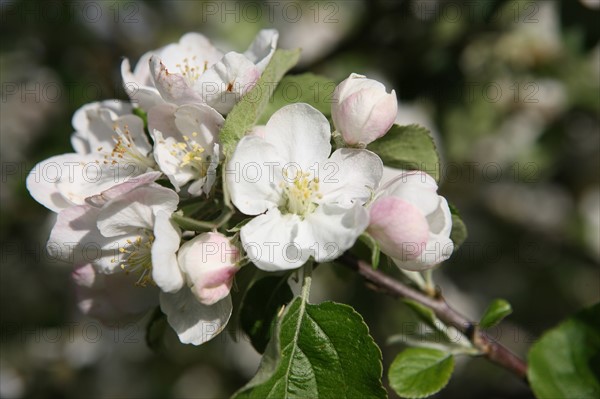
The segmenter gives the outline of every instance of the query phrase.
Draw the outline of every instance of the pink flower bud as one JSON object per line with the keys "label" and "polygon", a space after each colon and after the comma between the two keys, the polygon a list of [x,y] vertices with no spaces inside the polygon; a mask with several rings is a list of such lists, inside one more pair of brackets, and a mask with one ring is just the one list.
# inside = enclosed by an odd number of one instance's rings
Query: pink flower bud
{"label": "pink flower bud", "polygon": [[376,80],[368,79],[364,76],[352,73],[349,78],[340,83],[334,91],[332,107],[332,117],[336,128],[342,135],[345,142],[350,145],[365,145],[384,135],[393,124],[397,115],[398,105],[395,91],[387,93],[384,85]]}
{"label": "pink flower bud", "polygon": [[446,200],[437,194],[437,184],[432,177],[423,172],[417,171],[407,171],[401,173],[380,188],[377,198],[370,207],[370,224],[367,230],[380,244],[382,251],[391,257],[399,268],[414,271],[422,271],[433,267],[448,258],[452,253],[454,246],[450,236],[452,225],[452,217]]}
{"label": "pink flower bud", "polygon": [[235,273],[239,270],[237,263],[240,258],[240,252],[230,241],[227,237],[219,233],[203,233],[182,245],[178,254],[178,262],[194,294],[200,302],[206,305],[212,305],[229,295]]}
{"label": "pink flower bud", "polygon": [[393,258],[405,260],[414,259],[422,253],[429,235],[429,225],[423,213],[415,206],[397,197],[388,196],[377,199],[370,207],[370,224],[368,228],[368,233],[379,242],[382,251]]}

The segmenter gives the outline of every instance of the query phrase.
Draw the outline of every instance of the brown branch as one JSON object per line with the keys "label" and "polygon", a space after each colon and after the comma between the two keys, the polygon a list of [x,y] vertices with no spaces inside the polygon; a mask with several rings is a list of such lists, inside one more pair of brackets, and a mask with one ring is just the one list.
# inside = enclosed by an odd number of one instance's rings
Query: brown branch
{"label": "brown branch", "polygon": [[339,260],[343,264],[356,272],[379,290],[397,298],[407,298],[422,304],[432,309],[441,321],[457,329],[467,336],[474,346],[481,351],[483,355],[492,362],[508,370],[526,382],[527,364],[505,347],[489,338],[477,328],[476,324],[465,317],[449,306],[440,293],[435,297],[431,297],[379,271],[375,270],[366,262],[356,259],[347,253],[337,260]]}

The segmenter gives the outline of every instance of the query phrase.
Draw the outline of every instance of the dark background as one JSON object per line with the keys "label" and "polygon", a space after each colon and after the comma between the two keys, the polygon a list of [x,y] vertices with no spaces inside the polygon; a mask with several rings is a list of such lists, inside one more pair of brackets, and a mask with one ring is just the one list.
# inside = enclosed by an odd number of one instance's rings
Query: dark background
{"label": "dark background", "polygon": [[[434,276],[451,303],[476,320],[490,301],[499,296],[511,302],[515,311],[492,335],[522,356],[542,332],[573,312],[600,299],[600,122],[600,58],[598,1],[330,1],[278,2],[124,1],[0,1],[1,145],[1,306],[0,398],[150,397],[197,398],[226,397],[252,377],[259,358],[237,332],[238,344],[226,333],[200,348],[182,346],[172,336],[163,352],[155,355],[146,348],[143,325],[125,325],[116,332],[78,314],[69,280],[69,266],[55,262],[45,254],[44,245],[53,221],[51,214],[29,196],[23,182],[30,168],[46,157],[70,151],[71,114],[86,102],[125,96],[120,84],[120,62],[124,55],[134,63],[142,53],[174,41],[188,31],[200,31],[222,46],[243,51],[261,27],[279,28],[282,48],[303,47],[305,54],[295,72],[312,71],[341,81],[353,71],[381,80],[397,92],[401,101],[399,123],[422,123],[433,131],[444,162],[441,192],[458,207],[469,229],[469,240]],[[333,299],[351,304],[363,315],[384,354],[384,371],[403,346],[386,344],[387,337],[420,328],[401,303],[369,291],[356,277],[338,267],[323,267],[316,270],[313,300]],[[460,358],[450,385],[437,396],[441,398],[483,398],[531,397],[525,386],[511,375],[481,359]]]}

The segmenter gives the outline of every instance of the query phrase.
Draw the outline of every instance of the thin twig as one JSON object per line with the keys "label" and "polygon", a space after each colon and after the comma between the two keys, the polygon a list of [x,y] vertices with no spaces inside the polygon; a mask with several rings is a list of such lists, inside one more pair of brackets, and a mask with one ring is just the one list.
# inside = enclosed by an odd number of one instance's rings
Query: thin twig
{"label": "thin twig", "polygon": [[348,254],[338,259],[341,263],[355,271],[377,289],[395,297],[411,299],[432,309],[440,320],[446,324],[454,327],[466,335],[475,347],[481,351],[483,355],[492,362],[508,370],[526,382],[527,364],[503,345],[491,339],[477,328],[476,324],[452,308],[448,304],[440,294],[435,297],[431,297],[377,270],[372,269],[371,265]]}

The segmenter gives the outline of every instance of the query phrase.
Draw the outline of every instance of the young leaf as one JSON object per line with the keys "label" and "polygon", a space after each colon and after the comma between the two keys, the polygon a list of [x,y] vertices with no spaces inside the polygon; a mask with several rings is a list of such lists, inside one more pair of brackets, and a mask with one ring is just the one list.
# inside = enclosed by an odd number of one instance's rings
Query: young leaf
{"label": "young leaf", "polygon": [[578,313],[544,334],[540,340],[533,345],[529,352],[528,378],[535,395],[538,399],[553,398],[600,398],[600,303],[593,306]]}
{"label": "young leaf", "polygon": [[458,249],[466,239],[468,235],[467,228],[462,219],[457,209],[451,204],[449,204],[452,220],[452,228],[451,232],[450,237],[454,244],[454,251],[458,250]]}
{"label": "young leaf", "polygon": [[502,299],[495,299],[487,308],[482,317],[479,324],[483,328],[488,328],[496,325],[503,319],[507,316],[512,313],[512,307],[506,300]]}
{"label": "young leaf", "polygon": [[440,167],[439,158],[435,144],[428,130],[421,126],[415,124],[406,126],[393,125],[386,135],[368,145],[368,149],[379,155],[386,166],[409,170],[421,170],[431,175],[435,180],[439,182],[440,174]]}
{"label": "young leaf", "polygon": [[400,353],[395,359],[391,365],[388,374],[390,385],[399,396],[410,398],[423,398],[434,394],[441,390],[448,383],[454,368],[454,359],[453,355],[439,350],[427,348],[409,348]]}
{"label": "young leaf", "polygon": [[301,297],[296,297],[287,308],[277,324],[276,335],[269,343],[257,374],[248,384],[235,394],[233,398],[257,398],[262,399],[287,397],[320,399],[367,398],[386,398],[386,393],[381,382],[382,367],[380,350],[374,342],[361,316],[349,306],[330,302],[313,305],[305,303]]}
{"label": "young leaf", "polygon": [[331,112],[331,105],[333,93],[336,86],[335,82],[327,78],[310,73],[296,75],[290,75],[286,76],[281,80],[268,104],[266,109],[260,118],[258,124],[265,124],[269,119],[272,114],[284,106],[293,103],[306,103],[314,107],[326,116],[330,116]]}
{"label": "young leaf", "polygon": [[377,269],[379,265],[380,259],[380,248],[379,244],[372,236],[365,232],[358,238],[368,246],[371,251],[371,264],[373,269]]}
{"label": "young leaf", "polygon": [[267,106],[269,101],[278,82],[281,80],[285,73],[295,66],[298,61],[300,54],[300,49],[290,50],[277,49],[271,60],[255,86],[238,102],[230,112],[227,117],[220,133],[220,140],[223,146],[223,152],[227,158],[231,155],[237,143],[254,125]]}
{"label": "young leaf", "polygon": [[269,276],[256,281],[249,289],[245,296],[240,313],[240,323],[243,330],[249,337],[253,346],[259,353],[263,353],[271,337],[272,323],[281,307],[289,303],[293,299],[293,294],[287,282],[287,274],[282,277]]}
{"label": "young leaf", "polygon": [[410,299],[404,299],[403,302],[408,305],[411,310],[425,323],[429,326],[437,330],[444,327],[444,326],[441,322],[437,317],[432,309]]}

